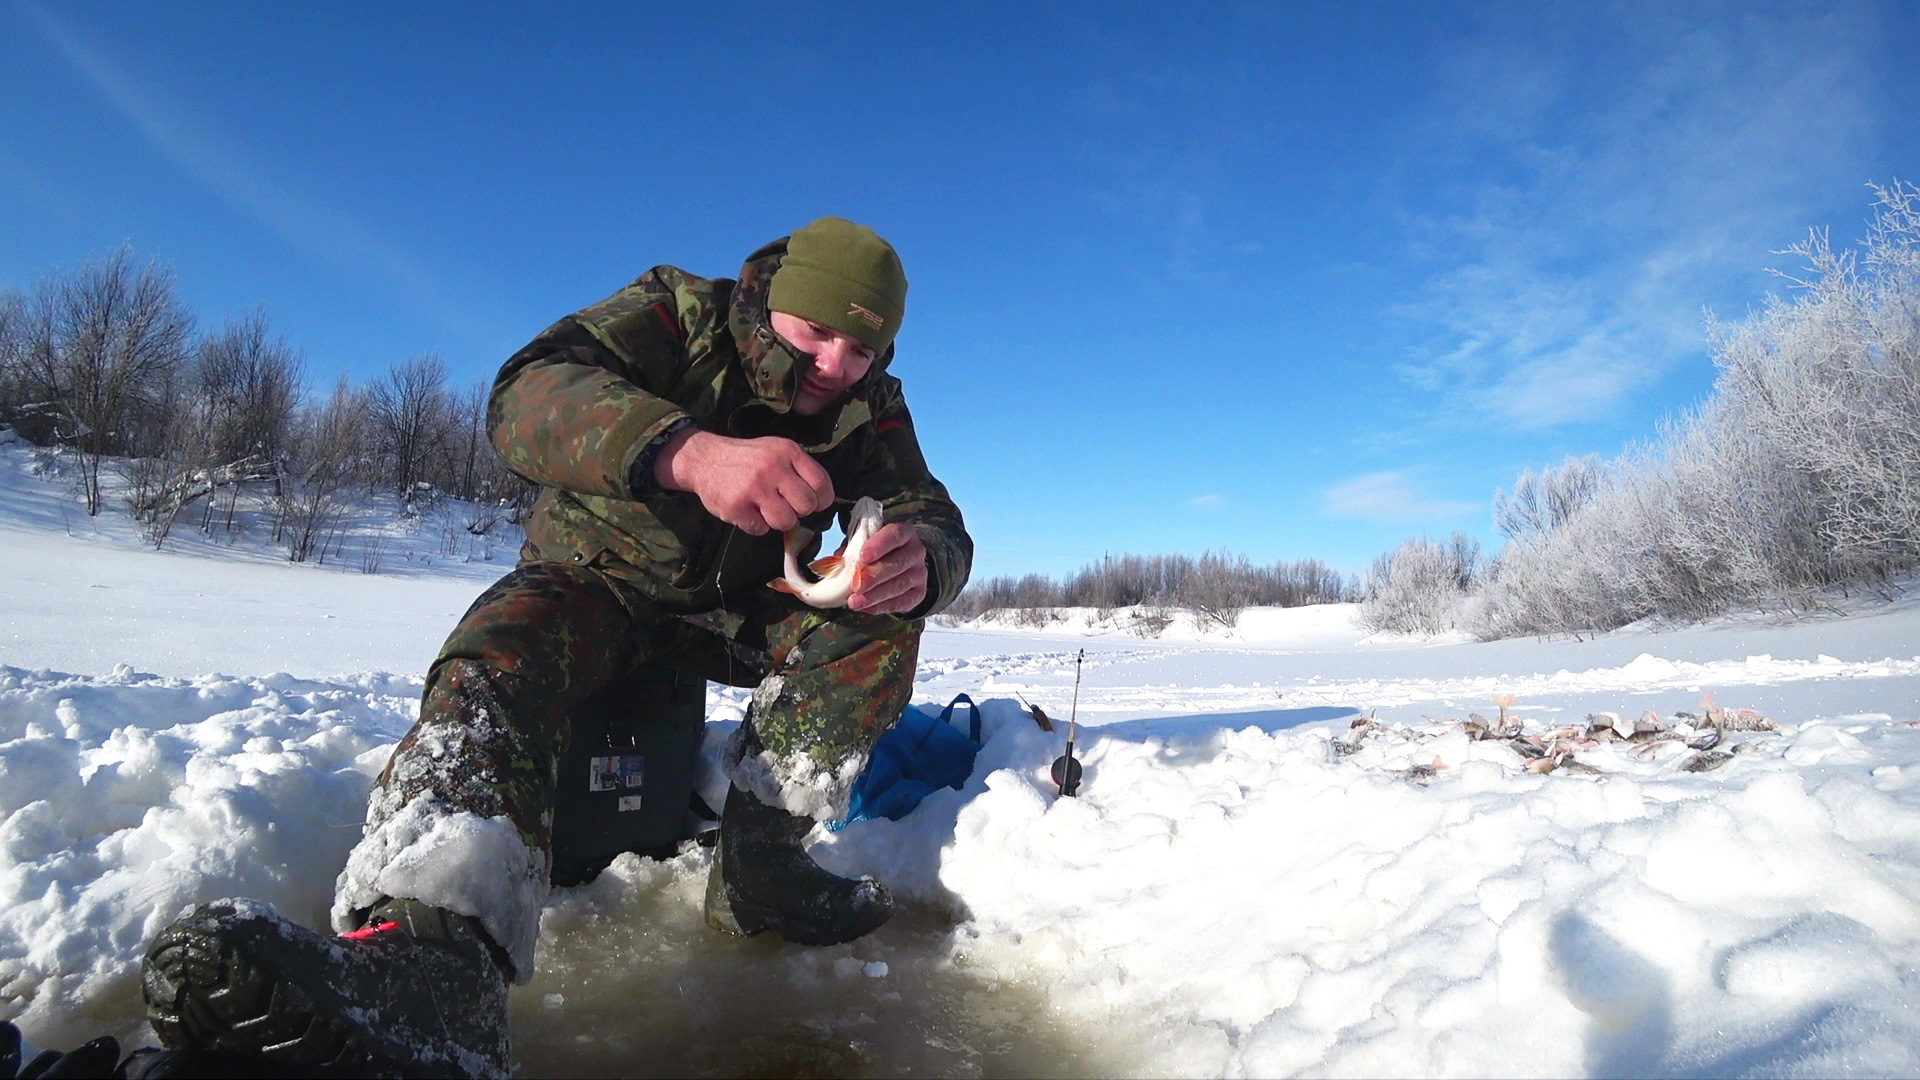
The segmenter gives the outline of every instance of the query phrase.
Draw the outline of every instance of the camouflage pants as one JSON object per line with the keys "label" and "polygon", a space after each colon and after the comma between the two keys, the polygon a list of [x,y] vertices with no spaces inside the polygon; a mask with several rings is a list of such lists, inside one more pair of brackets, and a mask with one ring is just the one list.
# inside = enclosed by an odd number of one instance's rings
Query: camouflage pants
{"label": "camouflage pants", "polygon": [[[397,746],[371,797],[367,833],[342,874],[334,921],[341,925],[380,894],[403,895],[480,917],[515,958],[515,969],[530,976],[532,936],[545,893],[557,772],[569,738],[569,713],[640,664],[659,663],[731,685],[756,686],[751,722],[758,743],[748,740],[734,767],[734,781],[798,813],[833,817],[878,736],[896,720],[911,695],[921,623],[844,609],[816,610],[771,590],[730,612],[685,616],[666,611],[641,592],[592,566],[535,561],[523,563],[484,592],[457,624],[429,673],[419,720]],[[425,868],[448,858],[506,862],[521,891],[496,918],[471,908],[498,907],[486,892]],[[506,838],[474,839],[485,830],[475,823],[509,824],[524,853],[494,854]]]}

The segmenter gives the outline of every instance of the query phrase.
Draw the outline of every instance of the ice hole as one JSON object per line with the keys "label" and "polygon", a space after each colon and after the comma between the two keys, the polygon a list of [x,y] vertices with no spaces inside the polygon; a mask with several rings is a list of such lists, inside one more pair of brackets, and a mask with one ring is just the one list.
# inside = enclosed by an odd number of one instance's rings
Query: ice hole
{"label": "ice hole", "polygon": [[969,967],[950,915],[909,903],[880,931],[850,945],[814,949],[785,943],[772,933],[741,940],[708,929],[701,917],[708,853],[695,850],[663,863],[624,857],[592,884],[556,893],[544,917],[535,980],[512,993],[511,1008],[517,1072],[542,1076],[752,1076],[819,1077],[1124,1075],[1141,1048],[1116,1046],[1112,1031],[1078,1033],[1055,1016],[1040,988]]}

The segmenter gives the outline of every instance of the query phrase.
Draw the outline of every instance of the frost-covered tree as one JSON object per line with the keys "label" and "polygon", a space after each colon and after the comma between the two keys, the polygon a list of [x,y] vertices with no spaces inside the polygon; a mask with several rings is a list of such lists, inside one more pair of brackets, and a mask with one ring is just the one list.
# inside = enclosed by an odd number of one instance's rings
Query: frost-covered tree
{"label": "frost-covered tree", "polygon": [[1439,634],[1459,627],[1461,606],[1478,578],[1482,554],[1480,542],[1457,531],[1444,542],[1422,537],[1408,538],[1391,551],[1377,558],[1369,570],[1360,607],[1360,621],[1363,627],[1374,632]]}
{"label": "frost-covered tree", "polygon": [[1497,491],[1492,506],[1495,525],[1506,536],[1513,537],[1531,533],[1543,535],[1565,523],[1592,497],[1602,479],[1603,467],[1599,455],[1589,455],[1582,457],[1569,457],[1560,466],[1544,468],[1538,472],[1524,470],[1516,480],[1513,492]]}
{"label": "frost-covered tree", "polygon": [[1818,231],[1789,251],[1805,261],[1805,270],[1788,278],[1800,291],[1791,301],[1773,298],[1759,315],[1737,326],[1714,326],[1715,354],[1723,372],[1717,390],[1774,464],[1799,476],[1813,540],[1826,549],[1827,577],[1870,578],[1920,558],[1920,188],[1898,185],[1878,191],[1878,213],[1861,251],[1833,251],[1826,235]]}

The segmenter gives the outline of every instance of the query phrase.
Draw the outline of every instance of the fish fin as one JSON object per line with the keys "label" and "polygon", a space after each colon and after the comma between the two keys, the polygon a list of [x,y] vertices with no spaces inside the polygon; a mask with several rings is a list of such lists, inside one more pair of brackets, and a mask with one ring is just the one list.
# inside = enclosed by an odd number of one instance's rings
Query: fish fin
{"label": "fish fin", "polygon": [[768,583],[771,589],[789,594],[797,595],[797,589],[783,577],[774,579]]}
{"label": "fish fin", "polygon": [[809,564],[809,569],[818,577],[823,578],[839,569],[843,561],[843,556],[837,554],[823,557]]}
{"label": "fish fin", "polygon": [[850,593],[862,592],[865,588],[872,576],[870,564],[860,563],[855,568],[851,576]]}

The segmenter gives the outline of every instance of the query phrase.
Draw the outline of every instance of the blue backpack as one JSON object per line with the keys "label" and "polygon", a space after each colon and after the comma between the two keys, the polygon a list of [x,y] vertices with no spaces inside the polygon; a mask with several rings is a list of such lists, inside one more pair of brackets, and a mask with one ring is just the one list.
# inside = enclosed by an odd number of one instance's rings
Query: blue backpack
{"label": "blue backpack", "polygon": [[[869,762],[852,789],[847,817],[827,824],[830,831],[839,831],[856,820],[883,817],[896,821],[911,811],[928,795],[940,787],[962,788],[972,771],[981,740],[980,711],[968,695],[962,693],[935,715],[919,707],[908,706],[898,721],[875,744]],[[963,735],[949,723],[955,707],[964,702],[970,713],[967,735]]]}

